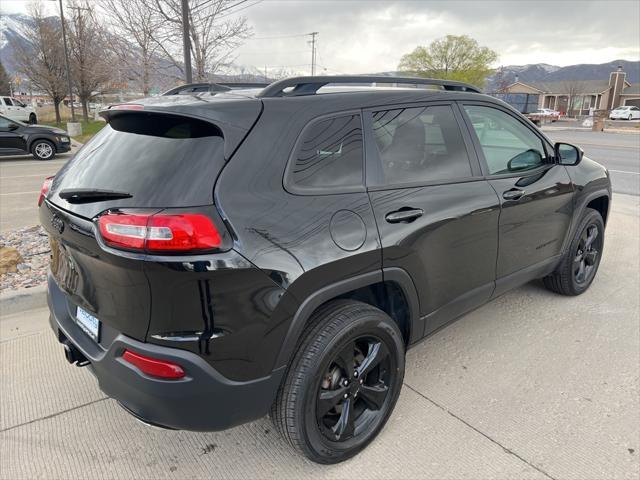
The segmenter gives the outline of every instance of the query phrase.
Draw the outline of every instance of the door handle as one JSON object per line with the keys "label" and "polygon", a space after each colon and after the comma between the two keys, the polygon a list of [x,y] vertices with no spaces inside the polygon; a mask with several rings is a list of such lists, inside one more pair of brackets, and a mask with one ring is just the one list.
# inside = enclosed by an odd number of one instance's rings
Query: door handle
{"label": "door handle", "polygon": [[526,193],[522,190],[513,188],[515,189],[506,190],[503,194],[503,198],[506,200],[519,200]]}
{"label": "door handle", "polygon": [[388,223],[409,223],[422,216],[424,212],[422,209],[418,209],[406,207],[404,207],[396,211],[388,213],[385,218]]}

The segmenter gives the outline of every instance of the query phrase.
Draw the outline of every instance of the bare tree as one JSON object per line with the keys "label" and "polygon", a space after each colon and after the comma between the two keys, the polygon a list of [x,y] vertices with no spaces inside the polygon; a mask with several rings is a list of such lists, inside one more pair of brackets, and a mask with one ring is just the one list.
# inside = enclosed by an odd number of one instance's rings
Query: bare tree
{"label": "bare tree", "polygon": [[9,76],[6,71],[3,64],[0,61],[0,95],[10,95],[10,80]]}
{"label": "bare tree", "polygon": [[110,58],[109,38],[107,32],[97,20],[94,14],[94,10],[90,3],[73,0],[68,7],[69,29],[70,58],[74,85],[81,103],[83,112],[83,118],[86,123],[89,119],[88,103],[95,95],[105,87],[112,76],[114,63]]}
{"label": "bare tree", "polygon": [[578,100],[585,91],[585,86],[583,81],[577,80],[569,80],[562,83],[564,93],[568,96],[567,109],[567,114],[570,116],[576,115],[574,114],[579,102],[581,104]]}
{"label": "bare tree", "polygon": [[[148,8],[143,0],[101,0],[101,4],[105,13],[110,18],[113,28],[121,35],[110,42],[111,48],[121,65],[126,67],[127,76],[136,82],[145,96],[149,94],[152,86],[152,75],[157,68],[157,58],[160,47],[155,40],[154,35],[160,26],[158,17],[152,9]],[[133,44],[137,48],[131,48]]]}
{"label": "bare tree", "polygon": [[495,92],[502,93],[507,93],[507,88],[511,83],[505,72],[504,67],[500,66],[497,70],[494,75],[493,81],[494,87]]}
{"label": "bare tree", "polygon": [[59,106],[67,94],[66,85],[66,75],[60,23],[54,19],[46,16],[40,3],[32,3],[29,8],[29,12],[34,21],[34,28],[25,32],[28,42],[15,42],[13,46],[15,50],[15,60],[18,71],[28,78],[32,86],[45,92],[51,97],[54,106],[56,122],[61,124],[61,118]]}
{"label": "bare tree", "polygon": [[[209,75],[215,74],[218,69],[230,63],[233,51],[252,33],[245,16],[232,16],[238,6],[248,0],[190,0],[189,5],[189,33],[194,70],[194,81],[209,81]],[[155,29],[154,38],[163,56],[182,73],[183,71],[182,58],[180,49],[175,47],[183,45],[180,40],[182,33],[181,0],[141,0],[160,20],[161,28]]]}

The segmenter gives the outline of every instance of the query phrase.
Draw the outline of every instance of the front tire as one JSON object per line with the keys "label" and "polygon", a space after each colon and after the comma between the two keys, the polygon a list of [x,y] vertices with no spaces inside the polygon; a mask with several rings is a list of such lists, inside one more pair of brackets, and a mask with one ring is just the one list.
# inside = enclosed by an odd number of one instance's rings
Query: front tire
{"label": "front tire", "polygon": [[50,160],[54,158],[56,153],[55,145],[51,142],[47,140],[36,140],[33,144],[31,148],[31,152],[34,157],[38,160],[44,160],[42,161]]}
{"label": "front tire", "polygon": [[272,407],[271,417],[278,431],[294,448],[314,462],[325,464],[338,463],[354,456],[367,446],[378,434],[392,413],[402,386],[405,362],[403,337],[394,321],[382,311],[364,303],[346,300],[339,300],[328,304],[317,311],[310,320],[310,325],[290,366],[287,375]]}
{"label": "front tire", "polygon": [[557,271],[543,279],[546,288],[562,295],[573,296],[579,295],[585,292],[594,280],[601,260],[604,243],[604,222],[599,212],[588,207],[583,214],[571,244],[560,266]]}

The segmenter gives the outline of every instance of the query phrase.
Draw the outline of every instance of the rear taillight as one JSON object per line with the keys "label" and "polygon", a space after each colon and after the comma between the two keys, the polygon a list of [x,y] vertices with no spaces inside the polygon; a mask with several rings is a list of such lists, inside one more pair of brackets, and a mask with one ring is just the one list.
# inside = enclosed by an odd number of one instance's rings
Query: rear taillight
{"label": "rear taillight", "polygon": [[145,356],[126,349],[122,356],[123,360],[133,365],[146,374],[155,377],[167,379],[176,379],[183,378],[185,375],[184,369],[180,365],[167,361]]}
{"label": "rear taillight", "polygon": [[54,176],[50,176],[52,177],[47,177],[44,181],[40,191],[40,193],[38,201],[38,206],[39,208],[46,197],[49,191],[54,178]]}
{"label": "rear taillight", "polygon": [[221,236],[210,218],[202,214],[189,213],[175,214],[135,214],[120,212],[110,212],[99,217],[98,224],[102,238],[107,245],[116,248],[132,250],[142,250],[152,253],[191,252],[213,250],[221,246],[222,242]]}
{"label": "rear taillight", "polygon": [[133,110],[137,111],[144,110],[144,105],[138,104],[113,104],[115,105],[111,105],[107,108],[110,110]]}

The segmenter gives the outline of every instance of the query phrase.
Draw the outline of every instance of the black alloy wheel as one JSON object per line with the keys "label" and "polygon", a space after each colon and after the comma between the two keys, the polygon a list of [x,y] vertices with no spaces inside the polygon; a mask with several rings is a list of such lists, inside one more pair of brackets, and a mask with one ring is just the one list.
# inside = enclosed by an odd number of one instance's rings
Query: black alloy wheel
{"label": "black alloy wheel", "polygon": [[587,290],[595,278],[601,260],[604,243],[604,224],[602,216],[597,210],[586,208],[575,231],[572,241],[561,263],[554,272],[543,279],[545,287],[559,294],[572,296],[581,294]]}
{"label": "black alloy wheel", "polygon": [[292,361],[272,407],[271,416],[276,428],[290,445],[313,461],[324,464],[334,464],[354,456],[368,445],[384,427],[397,401],[404,377],[405,343],[397,324],[384,312],[373,306],[353,300],[335,300],[318,309],[309,320],[309,326]]}
{"label": "black alloy wheel", "polygon": [[342,442],[361,433],[381,415],[390,390],[389,386],[392,364],[392,360],[389,350],[379,338],[363,336],[348,342],[331,362],[320,384],[316,409],[317,420],[320,430],[329,441]]}
{"label": "black alloy wheel", "polygon": [[592,223],[585,228],[580,238],[573,264],[574,276],[575,280],[578,285],[583,285],[589,283],[595,275],[601,248],[601,236],[599,232],[598,224]]}

